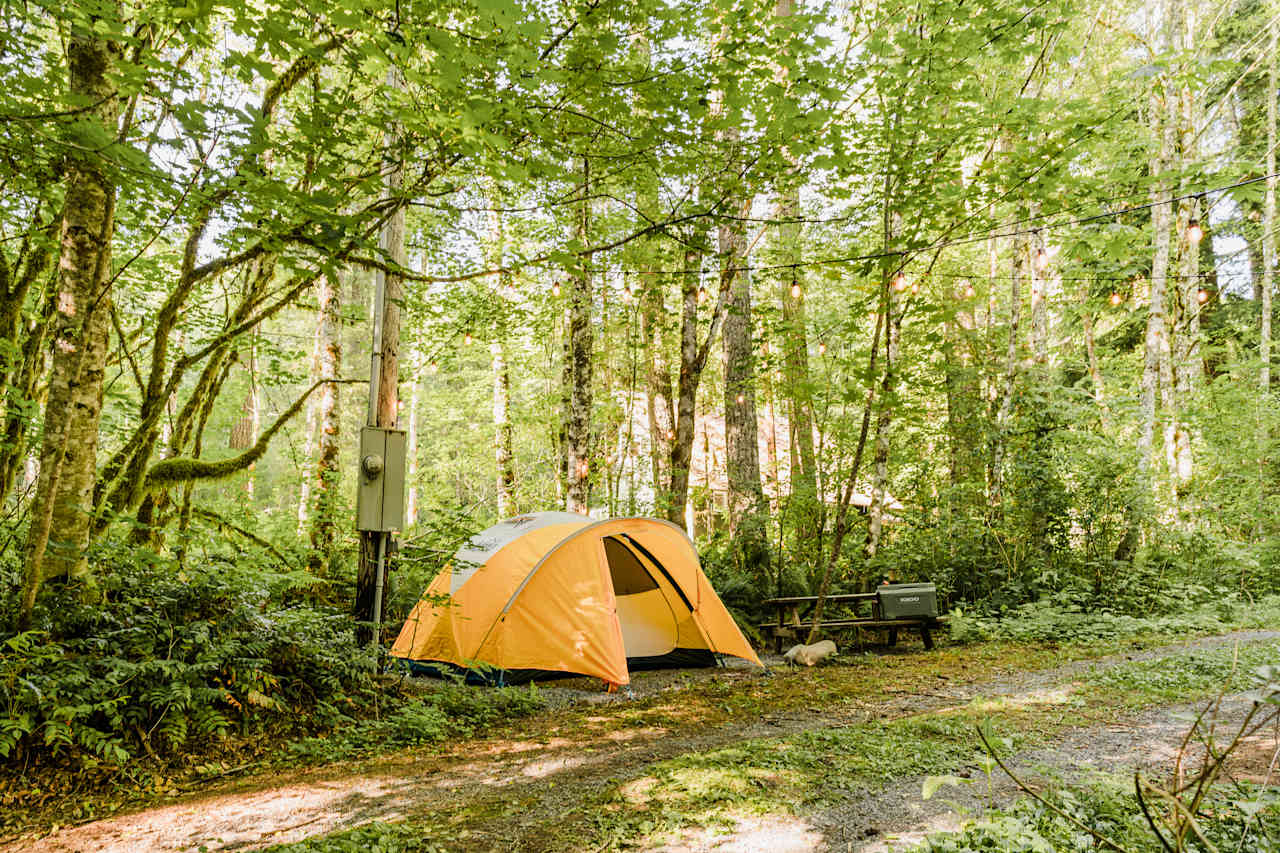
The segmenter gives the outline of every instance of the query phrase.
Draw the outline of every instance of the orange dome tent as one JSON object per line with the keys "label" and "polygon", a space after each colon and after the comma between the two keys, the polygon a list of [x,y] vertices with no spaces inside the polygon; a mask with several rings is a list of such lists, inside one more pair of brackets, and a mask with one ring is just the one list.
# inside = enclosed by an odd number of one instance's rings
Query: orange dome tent
{"label": "orange dome tent", "polygon": [[428,669],[498,670],[497,681],[511,683],[562,674],[595,676],[617,685],[629,683],[631,669],[714,665],[718,653],[761,663],[701,570],[694,545],[679,527],[661,519],[621,518],[599,521],[583,515],[545,511],[506,520],[473,537],[429,586],[406,621],[392,649],[393,656]]}

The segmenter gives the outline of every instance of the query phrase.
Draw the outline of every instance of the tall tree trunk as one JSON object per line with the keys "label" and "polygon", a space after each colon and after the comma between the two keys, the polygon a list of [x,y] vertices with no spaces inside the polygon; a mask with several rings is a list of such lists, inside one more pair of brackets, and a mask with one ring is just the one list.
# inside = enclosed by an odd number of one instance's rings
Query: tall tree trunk
{"label": "tall tree trunk", "polygon": [[[747,267],[745,230],[740,219],[719,225],[718,246],[721,263],[721,282],[728,281],[729,304],[723,331],[725,381],[724,385],[725,427],[729,527],[741,566],[753,576],[767,577],[769,555],[765,517],[766,512],[760,476],[754,373],[753,328],[750,273]],[[750,198],[731,208],[740,215],[749,215]]]}
{"label": "tall tree trunk", "polygon": [[1101,421],[1104,431],[1110,431],[1110,414],[1105,395],[1105,383],[1100,367],[1095,338],[1094,316],[1088,305],[1089,288],[1087,282],[1082,289],[1081,317],[1086,351],[1088,370],[1093,385],[1095,401],[1098,407]]}
{"label": "tall tree trunk", "polygon": [[642,276],[641,307],[641,324],[644,341],[646,364],[646,412],[648,423],[649,444],[656,512],[670,518],[669,506],[670,498],[665,493],[669,479],[667,471],[672,443],[675,437],[674,411],[670,371],[664,338],[665,308],[662,283],[656,275],[647,272]]}
{"label": "tall tree trunk", "polygon": [[1157,391],[1167,384],[1169,377],[1162,377],[1165,355],[1168,351],[1168,327],[1165,312],[1172,210],[1169,192],[1163,181],[1171,148],[1171,134],[1158,88],[1152,87],[1150,117],[1159,148],[1151,162],[1151,171],[1158,179],[1152,190],[1152,223],[1154,244],[1144,345],[1143,371],[1139,399],[1139,430],[1137,440],[1137,469],[1134,485],[1126,509],[1127,522],[1125,531],[1115,553],[1115,560],[1126,562],[1132,559],[1139,541],[1142,523],[1149,513],[1151,494],[1151,461],[1156,423]]}
{"label": "tall tree trunk", "polygon": [[698,342],[698,312],[702,255],[700,247],[704,237],[700,234],[690,236],[685,255],[685,274],[682,278],[681,362],[678,383],[678,403],[675,436],[670,460],[671,480],[669,492],[668,519],[678,524],[689,514],[689,479],[695,428],[696,396],[702,374],[726,308],[731,281],[722,275],[705,340]]}
{"label": "tall tree trunk", "polygon": [[[316,410],[319,434],[313,479],[315,499],[314,512],[311,519],[309,566],[314,573],[323,577],[333,576],[339,491],[340,409],[340,386],[334,381],[319,388]],[[340,287],[326,275],[317,282],[318,311],[320,316],[318,380],[337,380],[341,367],[341,304]]]}
{"label": "tall tree trunk", "polygon": [[[1048,363],[1048,308],[1046,289],[1046,279],[1041,268],[1043,253],[1047,251],[1043,234],[1038,231],[1032,235],[1027,245],[1028,259],[1026,266],[1030,281],[1031,298],[1030,311],[1030,337],[1032,357],[1036,365],[1043,366]],[[1039,212],[1039,204],[1029,205],[1030,217],[1037,217]]]}
{"label": "tall tree trunk", "polygon": [[[310,398],[307,403],[304,432],[303,465],[297,508],[297,533],[300,538],[307,530],[310,511],[312,478],[309,473],[313,465],[317,445],[318,413],[320,394]],[[317,301],[316,322],[311,363],[311,378],[313,382],[320,379],[323,332],[325,317],[319,301],[328,282],[322,279],[317,282]]]}
{"label": "tall tree trunk", "polygon": [[[567,476],[566,507],[571,512],[586,513],[589,508],[590,490],[591,422],[593,367],[593,332],[591,322],[593,292],[588,260],[584,258],[571,277],[568,337],[569,405],[565,423]],[[584,156],[582,160],[582,178],[581,201],[578,207],[575,226],[575,237],[581,246],[587,245],[590,233],[590,160]]]}
{"label": "tall tree trunk", "polygon": [[415,366],[411,381],[408,409],[406,444],[407,467],[406,472],[406,489],[405,526],[407,530],[417,527],[419,508],[418,467],[419,411],[423,373],[420,352],[413,352],[411,357]]}
{"label": "tall tree trunk", "polygon": [[493,397],[494,443],[496,478],[496,509],[500,519],[512,517],[517,513],[515,492],[516,478],[514,463],[513,429],[510,416],[510,371],[504,340],[494,340],[490,346],[493,381]]}
{"label": "tall tree trunk", "polygon": [[886,503],[888,495],[888,466],[890,451],[893,407],[901,325],[903,313],[899,308],[892,288],[885,303],[886,321],[885,371],[882,381],[875,435],[875,448],[873,460],[873,480],[868,510],[869,524],[865,551],[868,558],[873,558],[879,551],[881,544]]}
{"label": "tall tree trunk", "polygon": [[[65,162],[65,198],[61,225],[53,356],[40,457],[41,465],[25,551],[25,581],[19,622],[26,626],[42,582],[47,576],[66,575],[80,581],[87,596],[97,595],[83,554],[89,538],[90,509],[109,329],[111,258],[116,190],[98,153],[68,150]],[[119,104],[113,81],[120,46],[95,35],[92,21],[87,33],[74,31],[67,44],[68,82],[73,100],[89,105],[78,118],[94,124],[106,139],[116,138]],[[113,17],[118,17],[118,7],[103,5]],[[117,23],[107,22],[107,32],[115,31]]]}
{"label": "tall tree trunk", "polygon": [[997,514],[1003,512],[1004,488],[1004,461],[1012,413],[1012,407],[1019,369],[1018,353],[1022,303],[1022,280],[1025,274],[1028,245],[1025,239],[1014,239],[1012,273],[1010,280],[1009,331],[1003,379],[999,395],[991,461],[991,476],[989,500],[992,511]]}

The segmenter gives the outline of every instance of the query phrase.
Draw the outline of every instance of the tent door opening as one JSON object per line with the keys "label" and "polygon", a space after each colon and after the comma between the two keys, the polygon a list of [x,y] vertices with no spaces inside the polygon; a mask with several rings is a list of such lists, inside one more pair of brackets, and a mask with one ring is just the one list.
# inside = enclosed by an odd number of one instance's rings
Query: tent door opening
{"label": "tent door opening", "polygon": [[626,658],[651,658],[670,654],[675,650],[678,637],[678,619],[661,586],[638,555],[622,540],[611,536],[603,540],[613,585]]}

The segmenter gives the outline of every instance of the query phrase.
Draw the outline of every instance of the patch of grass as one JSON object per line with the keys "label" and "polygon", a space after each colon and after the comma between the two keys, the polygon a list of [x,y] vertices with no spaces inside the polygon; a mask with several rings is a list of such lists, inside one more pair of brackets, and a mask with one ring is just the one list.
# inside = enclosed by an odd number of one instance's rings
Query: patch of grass
{"label": "patch of grass", "polygon": [[1280,664],[1280,641],[1269,641],[1203,650],[1195,650],[1146,660],[1126,662],[1101,671],[1092,671],[1084,677],[1088,693],[1097,700],[1134,707],[1183,701],[1191,701],[1214,694],[1220,690],[1236,691],[1250,688],[1258,682],[1256,671],[1260,666]]}
{"label": "patch of grass", "polygon": [[690,754],[654,765],[647,776],[620,785],[579,811],[591,837],[587,846],[593,849],[614,849],[646,841],[652,841],[690,827],[728,828],[738,817],[788,810],[809,810],[856,793],[879,791],[900,779],[926,774],[952,772],[979,760],[974,735],[975,718],[958,715],[918,717],[807,732],[785,737],[747,741],[734,747]]}
{"label": "patch of grass", "polygon": [[441,826],[419,820],[410,820],[400,823],[388,823],[377,821],[322,837],[267,848],[267,853],[375,853],[442,853],[456,849],[457,835],[444,830]]}

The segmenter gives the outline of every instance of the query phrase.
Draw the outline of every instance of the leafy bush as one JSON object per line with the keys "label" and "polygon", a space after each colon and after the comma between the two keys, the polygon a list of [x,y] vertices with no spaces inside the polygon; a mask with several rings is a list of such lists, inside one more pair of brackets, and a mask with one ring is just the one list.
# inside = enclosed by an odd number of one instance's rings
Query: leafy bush
{"label": "leafy bush", "polygon": [[335,724],[376,700],[372,677],[376,665],[372,654],[356,645],[347,617],[273,603],[280,591],[297,586],[299,579],[246,566],[183,563],[150,555],[132,556],[106,551],[113,570],[102,572],[106,601],[90,605],[75,604],[67,596],[57,596],[57,606],[38,610],[35,629],[0,639],[0,756],[15,764],[50,759],[68,760],[73,764],[120,764],[141,753],[162,758],[207,745],[225,735],[269,728],[310,731]]}
{"label": "leafy bush", "polygon": [[953,640],[959,642],[990,640],[1054,643],[1088,643],[1148,635],[1167,636],[1192,636],[1226,631],[1241,627],[1268,627],[1280,623],[1280,595],[1273,595],[1247,604],[1235,596],[1226,595],[1181,613],[1143,617],[1086,608],[1082,605],[1060,597],[1045,599],[1008,610],[998,615],[972,615],[957,609],[951,612],[950,633]]}

